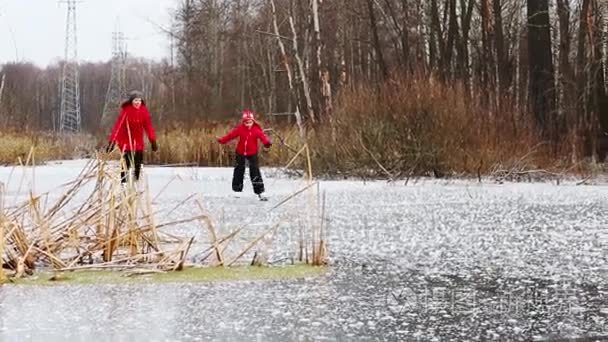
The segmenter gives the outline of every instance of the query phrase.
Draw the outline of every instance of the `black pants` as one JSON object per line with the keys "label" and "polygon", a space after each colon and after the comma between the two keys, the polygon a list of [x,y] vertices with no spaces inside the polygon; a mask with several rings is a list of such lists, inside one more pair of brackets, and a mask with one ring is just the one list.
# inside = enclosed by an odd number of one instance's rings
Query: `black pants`
{"label": "black pants", "polygon": [[126,170],[121,170],[121,182],[126,184],[127,180],[127,175],[131,168],[134,168],[134,177],[137,182],[140,176],[142,163],[143,163],[143,151],[125,151],[123,156],[126,166]]}
{"label": "black pants", "polygon": [[237,153],[236,156],[236,165],[234,169],[233,177],[232,182],[232,187],[233,191],[237,192],[241,192],[243,189],[243,182],[246,160],[249,165],[249,171],[251,180],[255,194],[260,194],[265,191],[262,177],[259,168],[257,155],[248,156],[244,156]]}

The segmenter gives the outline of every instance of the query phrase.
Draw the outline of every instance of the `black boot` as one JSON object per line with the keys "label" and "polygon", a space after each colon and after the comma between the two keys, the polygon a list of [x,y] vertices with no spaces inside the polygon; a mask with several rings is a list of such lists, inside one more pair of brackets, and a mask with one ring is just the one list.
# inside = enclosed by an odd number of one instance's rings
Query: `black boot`
{"label": "black boot", "polygon": [[250,176],[251,181],[253,186],[254,193],[258,195],[262,194],[265,190],[263,181],[262,176],[259,169],[258,159],[257,155],[253,155],[248,157]]}
{"label": "black boot", "polygon": [[236,157],[236,161],[235,159],[236,164],[234,169],[232,183],[232,187],[233,191],[238,192],[242,192],[243,188],[243,181],[245,169],[245,163],[246,159],[244,156],[237,154]]}

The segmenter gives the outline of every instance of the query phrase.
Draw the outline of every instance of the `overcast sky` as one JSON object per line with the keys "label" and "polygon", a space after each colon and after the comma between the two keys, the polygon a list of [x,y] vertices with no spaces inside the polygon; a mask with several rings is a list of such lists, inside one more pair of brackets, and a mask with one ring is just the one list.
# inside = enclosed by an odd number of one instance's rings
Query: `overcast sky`
{"label": "overcast sky", "polygon": [[[178,0],[83,0],[77,7],[78,51],[79,59],[92,62],[105,61],[110,58],[112,47],[112,34],[117,21],[128,39],[128,51],[133,56],[150,58],[158,60],[169,55],[168,37],[153,23],[167,27],[171,19],[171,11],[177,4]],[[0,0],[0,64],[13,61],[29,61],[43,67],[62,58],[64,53],[66,5],[56,0]]]}

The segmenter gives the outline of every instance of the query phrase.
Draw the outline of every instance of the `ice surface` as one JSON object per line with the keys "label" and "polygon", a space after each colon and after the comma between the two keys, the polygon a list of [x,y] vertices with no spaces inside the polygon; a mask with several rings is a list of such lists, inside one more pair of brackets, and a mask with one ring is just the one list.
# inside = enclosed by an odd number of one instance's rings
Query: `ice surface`
{"label": "ice surface", "polygon": [[[573,183],[480,184],[467,181],[421,181],[416,183],[344,181],[320,181],[319,191],[326,194],[328,241],[332,269],[326,277],[304,280],[202,284],[95,286],[40,288],[0,287],[0,339],[87,340],[107,336],[106,340],[194,340],[201,339],[278,341],[291,340],[487,340],[491,339],[534,340],[608,335],[608,200],[608,185],[579,186]],[[300,226],[305,224],[308,196],[302,196],[277,209],[270,209],[306,183],[280,175],[280,170],[263,169],[269,202],[261,202],[253,195],[248,179],[240,199],[230,190],[231,168],[177,168],[144,166],[153,195],[169,185],[153,204],[165,213],[161,221],[193,215],[198,209],[191,203],[167,213],[189,195],[200,194],[223,235],[246,222],[250,224],[242,238],[245,242],[276,222],[284,222],[271,244],[271,261],[292,257]],[[52,190],[77,176],[85,161],[68,161],[29,169],[19,192],[22,169],[14,170],[11,181],[7,181],[12,168],[0,168],[0,181],[6,183],[9,203],[31,185],[38,193]],[[175,234],[196,236],[199,250],[209,238],[199,225],[186,224],[175,228]],[[198,256],[196,247],[191,254],[195,262]]]}

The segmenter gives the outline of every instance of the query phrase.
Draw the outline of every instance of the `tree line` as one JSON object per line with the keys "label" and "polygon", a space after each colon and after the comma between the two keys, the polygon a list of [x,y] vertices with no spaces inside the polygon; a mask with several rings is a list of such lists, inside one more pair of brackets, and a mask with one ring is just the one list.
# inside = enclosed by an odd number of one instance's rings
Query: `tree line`
{"label": "tree line", "polygon": [[[291,117],[308,127],[321,127],[332,120],[344,92],[363,86],[398,85],[397,79],[424,79],[460,88],[471,102],[482,104],[484,111],[479,120],[513,125],[514,129],[522,129],[518,122],[529,118],[533,129],[550,142],[558,142],[566,136],[575,136],[588,155],[605,150],[608,146],[608,1],[596,0],[180,0],[174,9],[172,27],[164,29],[172,44],[168,58],[160,62],[130,61],[128,88],[144,88],[158,120],[166,123],[201,121],[232,117],[240,108],[250,108],[276,118]],[[0,101],[0,125],[53,130],[57,122],[59,65],[41,69],[29,64],[15,63],[3,66],[5,80]],[[81,71],[83,125],[86,130],[97,130],[110,73],[110,64],[82,64]],[[506,120],[505,113],[517,113]]]}

